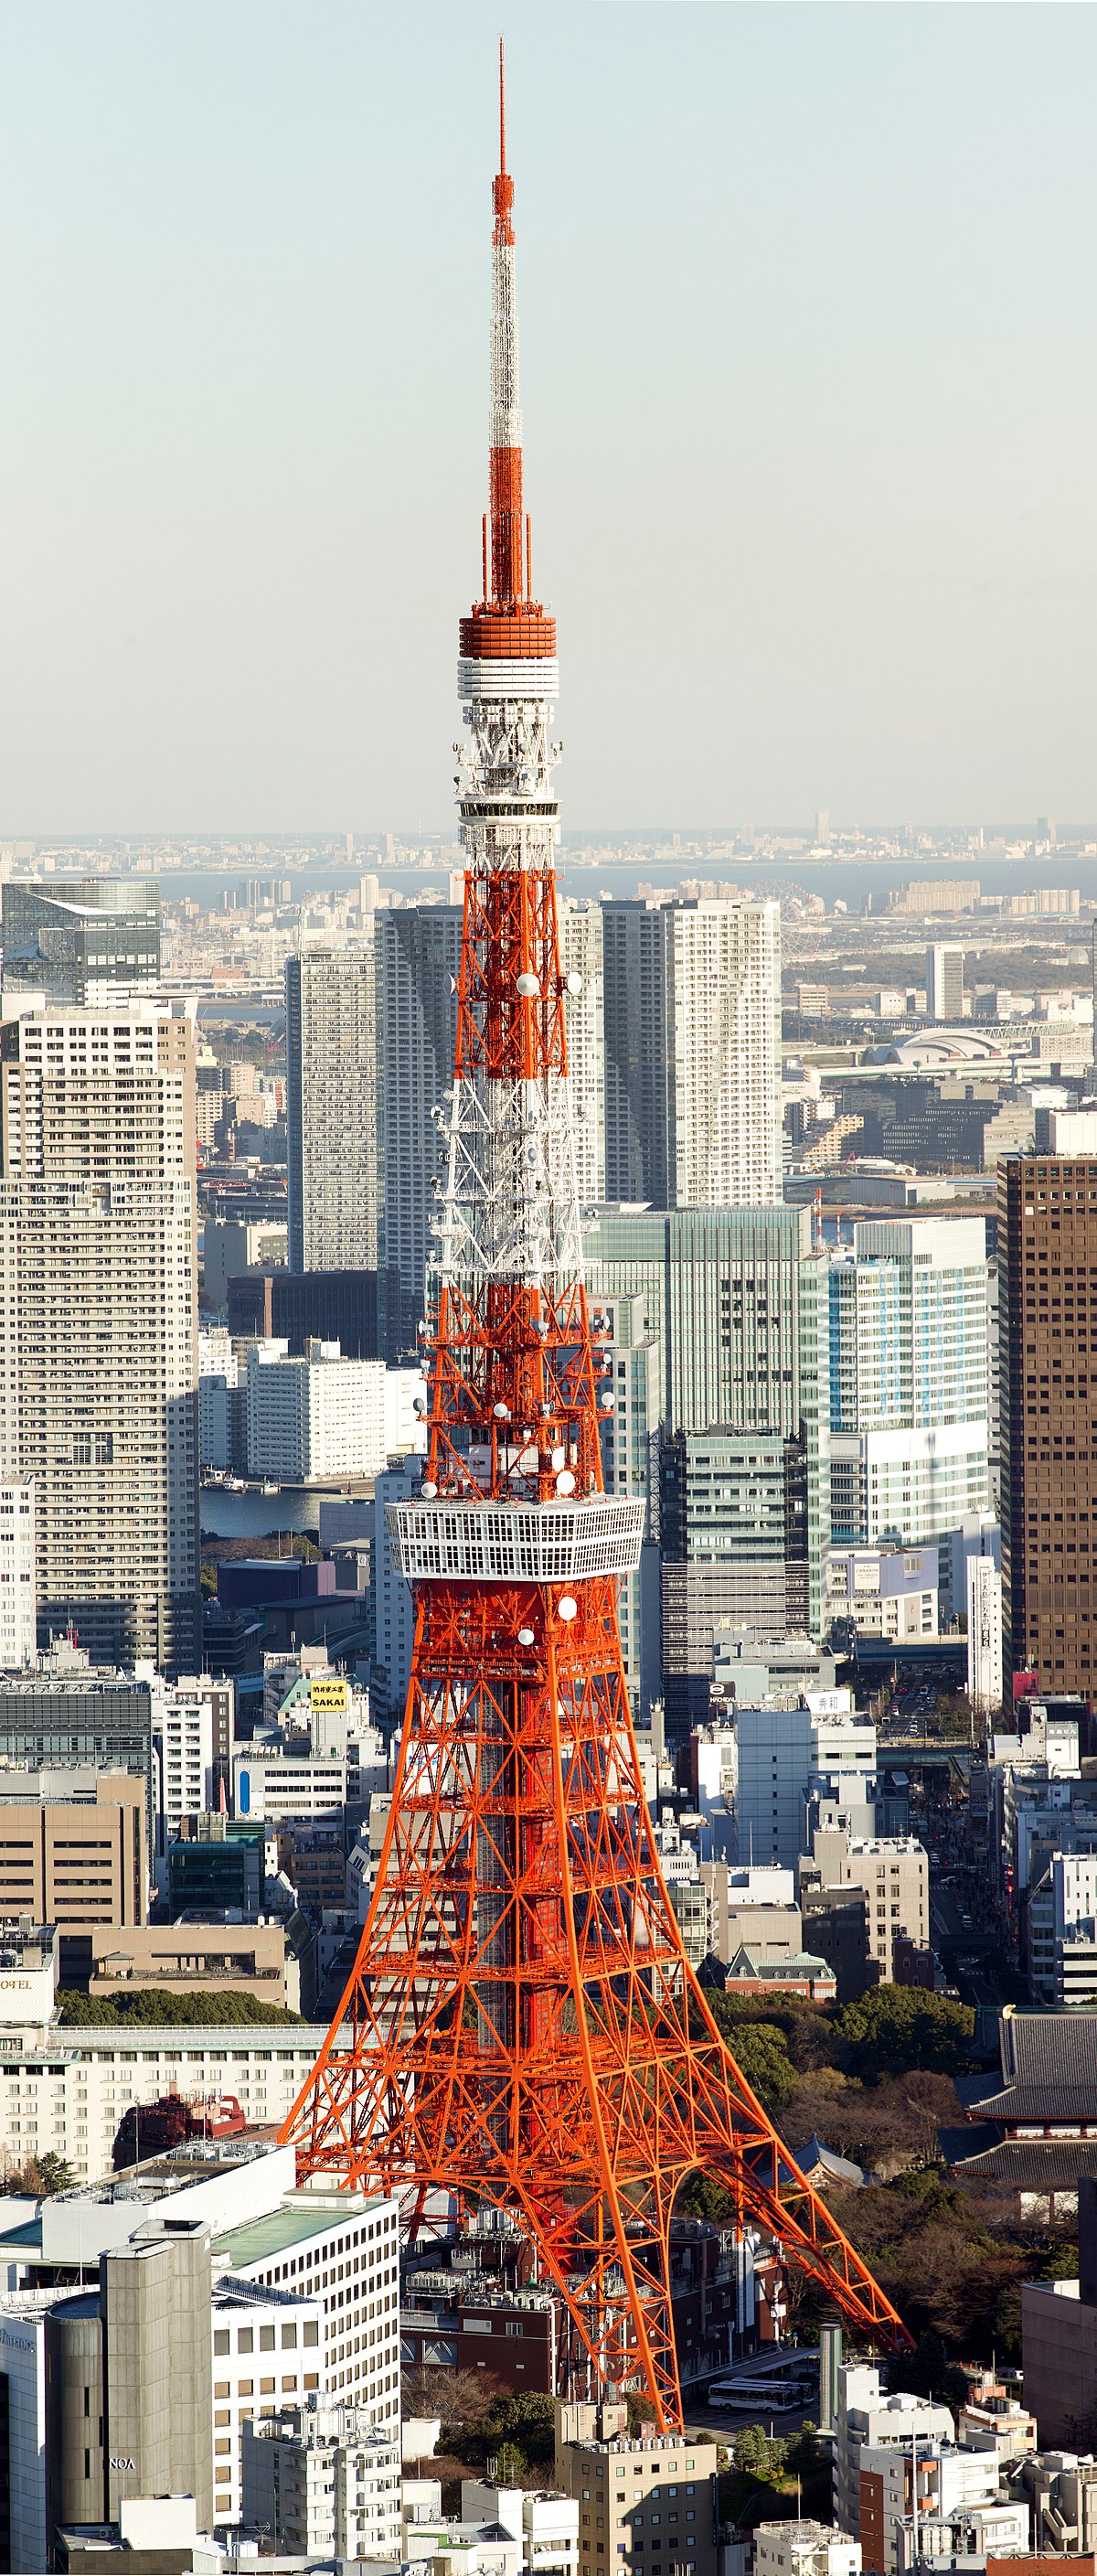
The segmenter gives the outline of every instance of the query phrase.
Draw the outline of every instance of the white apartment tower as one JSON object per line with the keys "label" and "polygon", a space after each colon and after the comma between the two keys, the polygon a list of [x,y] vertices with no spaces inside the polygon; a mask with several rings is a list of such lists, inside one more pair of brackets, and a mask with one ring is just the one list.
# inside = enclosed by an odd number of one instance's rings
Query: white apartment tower
{"label": "white apartment tower", "polygon": [[0,1023],[0,1478],[34,1478],[38,1623],[52,1633],[73,1628],[96,1664],[130,1665],[140,1655],[167,1671],[196,1662],[199,1630],[195,1093],[193,1027],[184,1006],[149,1001],[107,1009],[53,1007]]}
{"label": "white apartment tower", "polygon": [[600,1202],[606,1197],[604,1108],[605,1090],[603,971],[603,913],[597,902],[583,903],[565,898],[558,909],[561,970],[571,980],[567,1030],[568,1060],[577,1187],[582,1202]]}
{"label": "white apartment tower", "polygon": [[353,951],[307,950],[286,963],[288,1266],[295,1272],[375,1268],[377,1260],[377,1155],[375,958],[371,944]]}
{"label": "white apartment tower", "polygon": [[778,1204],[782,1193],[780,914],[777,902],[695,900],[664,903],[614,901],[603,906],[606,1097],[606,1196],[612,1200],[646,1200],[657,1207]]}
{"label": "white apartment tower", "polygon": [[737,1717],[738,1765],[738,1856],[740,1863],[790,1869],[807,1846],[808,1799],[814,1782],[841,1781],[848,1805],[869,1808],[875,1781],[877,1750],[875,1724],[847,1709],[771,1706],[739,1707]]}
{"label": "white apartment tower", "polygon": [[33,1661],[36,1650],[36,1585],[34,1491],[33,1480],[26,1478],[0,1479],[0,1671],[17,1670]]}
{"label": "white apartment tower", "polygon": [[986,1512],[990,1498],[989,1439],[989,1279],[983,1218],[949,1218],[857,1224],[852,1249],[835,1253],[830,1270],[831,1524],[834,1542],[873,1547],[884,1537],[912,1547],[958,1528],[966,1515]]}
{"label": "white apartment tower", "polygon": [[368,1477],[382,1470],[387,1462],[386,1373],[383,1362],[343,1359],[338,1343],[312,1342],[305,1356],[290,1357],[282,1340],[252,1345],[247,1358],[247,1451],[250,1474],[294,1485],[312,1483],[328,1477]]}
{"label": "white apartment tower", "polygon": [[965,951],[958,945],[931,945],[926,952],[926,1001],[927,1017],[934,1022],[958,1022],[963,1016]]}

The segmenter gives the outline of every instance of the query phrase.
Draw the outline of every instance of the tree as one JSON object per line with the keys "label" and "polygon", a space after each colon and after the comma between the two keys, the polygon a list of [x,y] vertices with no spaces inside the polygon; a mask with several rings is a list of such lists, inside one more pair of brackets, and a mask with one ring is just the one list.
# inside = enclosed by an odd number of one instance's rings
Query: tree
{"label": "tree", "polygon": [[521,2450],[514,2443],[504,2442],[500,2450],[493,2455],[493,2474],[495,2483],[501,2488],[515,2488],[521,2485],[527,2468],[527,2462]]}
{"label": "tree", "polygon": [[841,2036],[852,2044],[858,2072],[870,2077],[919,2069],[949,2075],[960,2073],[969,2065],[975,2017],[971,2008],[922,1989],[881,1985],[843,2008],[836,2019]]}
{"label": "tree", "polygon": [[941,2155],[940,2129],[963,2126],[963,2117],[953,2081],[946,2075],[922,2067],[909,2071],[890,2089],[902,2108],[921,2163],[926,2166],[939,2164]]}
{"label": "tree", "polygon": [[717,2225],[728,2223],[735,2218],[735,2203],[733,2193],[708,2174],[696,2170],[686,2177],[679,2191],[675,2206],[675,2215],[695,2217]]}
{"label": "tree", "polygon": [[784,2439],[768,2437],[759,2423],[745,2426],[736,2436],[731,2452],[736,2470],[768,2481],[779,2475],[784,2465],[787,2446]]}
{"label": "tree", "polygon": [[736,2060],[746,2080],[766,2111],[772,2115],[792,2094],[796,2079],[783,2032],[769,2023],[743,2024],[735,2033],[731,2043]]}
{"label": "tree", "polygon": [[503,2395],[494,2404],[488,2424],[489,2435],[499,2435],[504,2443],[519,2445],[527,2464],[545,2463],[553,2458],[555,2447],[555,2400],[551,2395],[535,2392],[524,2392],[513,2396]]}
{"label": "tree", "polygon": [[158,1986],[109,1996],[90,1996],[80,1990],[62,1989],[58,1992],[59,2021],[70,2026],[114,2028],[130,2026],[303,2026],[303,2016],[245,1993],[227,1989],[208,1993],[179,1994]]}
{"label": "tree", "polygon": [[444,2429],[486,2423],[498,2399],[505,2394],[501,2383],[493,2374],[472,2369],[458,2370],[426,2365],[409,2368],[403,2374],[404,2414],[429,2420],[438,2417]]}
{"label": "tree", "polygon": [[73,2168],[64,2158],[49,2150],[44,2155],[32,2160],[32,2171],[36,2171],[38,2189],[42,2197],[52,2197],[73,2189],[76,2182],[76,2176]]}

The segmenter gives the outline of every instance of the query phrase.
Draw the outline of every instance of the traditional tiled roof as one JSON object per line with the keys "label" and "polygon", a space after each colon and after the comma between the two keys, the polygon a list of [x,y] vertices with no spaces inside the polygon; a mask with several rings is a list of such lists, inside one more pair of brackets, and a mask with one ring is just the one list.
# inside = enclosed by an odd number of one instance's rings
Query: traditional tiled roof
{"label": "traditional tiled roof", "polygon": [[1097,2140],[1017,2144],[1007,2141],[957,2163],[952,2170],[957,2180],[982,2181],[1018,2191],[1068,2191],[1075,2187],[1080,2173],[1097,2176]]}
{"label": "traditional tiled roof", "polygon": [[972,2107],[980,2118],[1010,2125],[1016,2122],[1060,2121],[1070,2123],[1097,2121],[1097,2085],[1059,2086],[1017,2085],[984,2097]]}
{"label": "traditional tiled roof", "polygon": [[1013,2012],[1006,2010],[1000,2019],[1000,2046],[1003,2084],[1028,2087],[1052,2085],[1061,2088],[1089,2086],[1097,2103],[1097,2010],[1050,2012]]}
{"label": "traditional tiled roof", "polygon": [[795,2163],[802,2173],[817,2180],[822,2176],[852,2185],[864,2185],[866,2178],[864,2170],[856,2163],[846,2159],[828,2148],[814,2134],[806,2145],[792,2151]]}
{"label": "traditional tiled roof", "polygon": [[1000,2022],[1001,2088],[970,2106],[978,2117],[1006,2122],[1050,2120],[1077,2121],[1097,2120],[1097,2011],[1080,2010],[1057,2013],[1002,2012]]}

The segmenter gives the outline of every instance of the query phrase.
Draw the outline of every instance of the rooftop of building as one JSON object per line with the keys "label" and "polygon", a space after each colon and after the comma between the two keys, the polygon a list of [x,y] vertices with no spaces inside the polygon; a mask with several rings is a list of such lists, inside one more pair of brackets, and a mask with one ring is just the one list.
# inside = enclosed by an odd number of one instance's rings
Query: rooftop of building
{"label": "rooftop of building", "polygon": [[360,2218],[389,2205],[383,2196],[341,2191],[329,2194],[298,2193],[271,2214],[245,2223],[214,2240],[214,2252],[220,2262],[223,2258],[230,2269],[274,2259],[319,2235],[329,2233],[333,2223]]}
{"label": "rooftop of building", "polygon": [[1007,2007],[1001,2014],[999,2028],[1002,2077],[1005,2084],[1097,2088],[1097,2010],[1081,2010],[1058,2013],[1019,2011]]}
{"label": "rooftop of building", "polygon": [[593,2436],[565,2442],[563,2447],[617,2456],[621,2454],[638,2455],[684,2450],[692,2452],[704,2449],[716,2452],[716,2438],[706,2432],[696,2433],[669,2431],[664,2433],[635,2437],[616,2435],[604,2439]]}
{"label": "rooftop of building", "polygon": [[250,2427],[257,2438],[288,2440],[305,2449],[327,2449],[352,2444],[373,2450],[378,2464],[399,2466],[401,2449],[399,2437],[376,2423],[364,2408],[325,2397],[301,2406],[288,2405]]}
{"label": "rooftop of building", "polygon": [[732,1985],[737,1979],[777,1984],[790,1982],[816,1982],[834,1978],[834,1972],[829,1962],[821,1957],[803,1951],[778,1958],[756,1957],[744,1945],[736,1954],[727,1971],[727,1983]]}
{"label": "rooftop of building", "polygon": [[303,2285],[296,2286],[257,2284],[227,2273],[218,2276],[212,2285],[212,2304],[216,2309],[225,2311],[248,2310],[271,2305],[288,2309],[316,2304],[314,2295]]}
{"label": "rooftop of building", "polygon": [[796,2521],[768,2522],[755,2526],[755,2543],[761,2537],[785,2547],[829,2545],[840,2541],[852,2546],[851,2536],[830,2525],[824,2525],[809,2516]]}
{"label": "rooftop of building", "polygon": [[51,1959],[57,1936],[56,1926],[51,1923],[35,1923],[30,1916],[0,1918],[0,1971],[18,1968],[29,1964],[34,1953],[38,1953],[43,1964]]}
{"label": "rooftop of building", "polygon": [[863,2167],[826,2147],[814,2132],[807,2145],[792,2151],[794,2162],[806,2176],[816,2176],[821,2174],[831,2179],[858,2187],[864,2184],[866,2177]]}
{"label": "rooftop of building", "polygon": [[867,1857],[876,1856],[895,1856],[910,1857],[925,1856],[925,1846],[917,1836],[897,1836],[893,1837],[850,1837],[848,1844],[849,1853]]}

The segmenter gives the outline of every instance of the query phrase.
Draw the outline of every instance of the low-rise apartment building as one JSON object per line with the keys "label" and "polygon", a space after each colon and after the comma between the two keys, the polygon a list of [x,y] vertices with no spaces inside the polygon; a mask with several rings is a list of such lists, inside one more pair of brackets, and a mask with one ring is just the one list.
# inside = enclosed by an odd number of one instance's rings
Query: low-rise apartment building
{"label": "low-rise apartment building", "polygon": [[915,1837],[857,1837],[840,1826],[822,1826],[813,1835],[811,1860],[821,1870],[823,1886],[859,1888],[864,1898],[869,1959],[877,1963],[881,1982],[894,1982],[896,1940],[904,1938],[923,1949],[929,1942],[929,1902],[928,1857],[924,1844]]}
{"label": "low-rise apartment building", "polygon": [[277,2553],[332,2554],[343,2560],[401,2558],[401,2466],[399,2442],[381,2432],[369,2417],[353,2406],[334,2406],[315,2399],[245,2428],[242,2443],[242,2522],[245,2530],[269,2534]]}
{"label": "low-rise apartment building", "polygon": [[646,2576],[715,2576],[717,2557],[717,2448],[709,2437],[675,2433],[628,2437],[625,2406],[559,2403],[557,2407],[555,2474],[558,2488],[579,2501],[579,2576],[598,2576],[598,2569],[643,2569]]}

